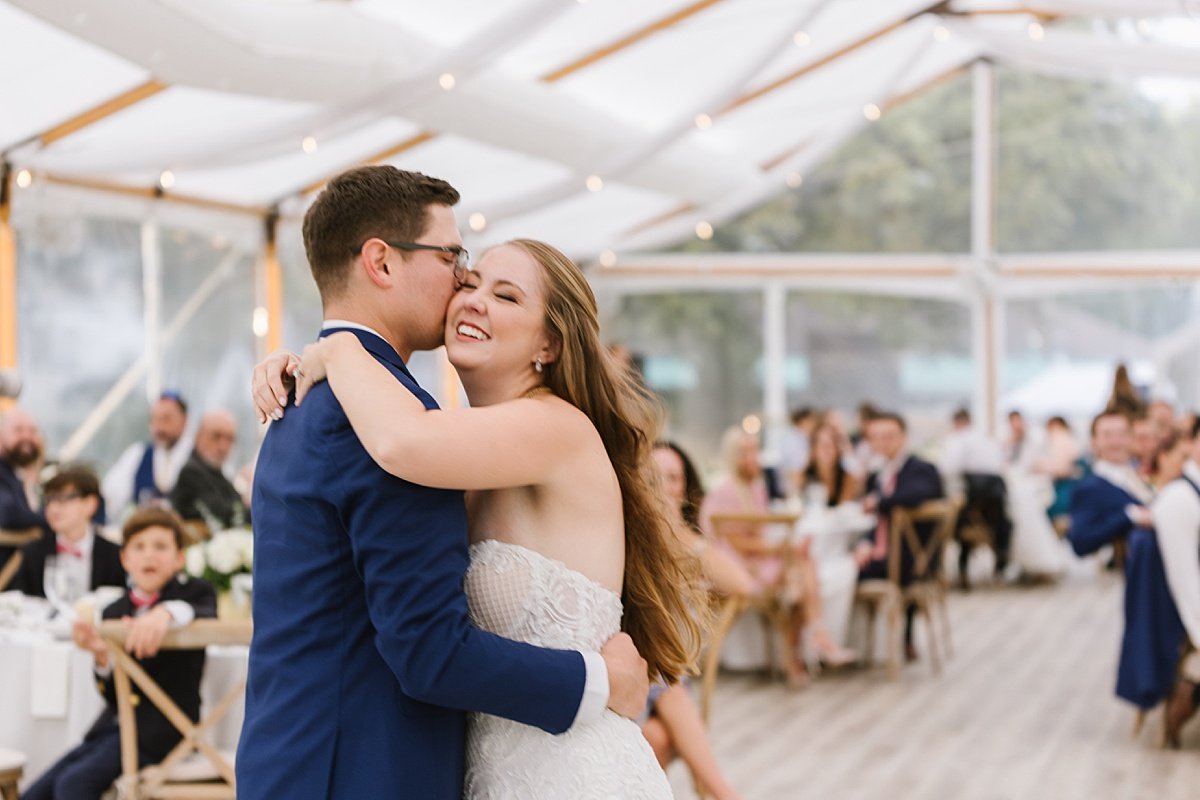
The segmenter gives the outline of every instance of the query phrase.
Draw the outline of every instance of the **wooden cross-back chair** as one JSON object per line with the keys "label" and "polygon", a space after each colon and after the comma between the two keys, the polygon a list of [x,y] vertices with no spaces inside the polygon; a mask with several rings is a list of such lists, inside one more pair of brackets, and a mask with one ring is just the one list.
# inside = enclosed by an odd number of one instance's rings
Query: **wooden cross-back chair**
{"label": "wooden cross-back chair", "polygon": [[[102,623],[98,631],[109,645],[117,698],[122,762],[121,797],[130,800],[146,798],[196,798],[200,800],[232,799],[236,797],[234,768],[227,757],[219,752],[208,739],[208,734],[226,714],[245,689],[245,677],[233,686],[205,717],[194,723],[123,648],[129,625],[121,621],[111,620]],[[158,764],[139,769],[134,684],[145,700],[151,702],[182,735],[181,742]],[[161,649],[202,649],[209,645],[249,645],[252,634],[251,622],[199,619],[183,628],[167,632]],[[172,773],[192,753],[200,753],[215,780],[175,780]]]}
{"label": "wooden cross-back chair", "polygon": [[19,570],[23,560],[20,548],[27,544],[40,539],[43,534],[42,528],[32,527],[19,530],[0,528],[0,547],[11,547],[16,549],[0,568],[0,591],[5,591]]}
{"label": "wooden cross-back chair", "polygon": [[[745,612],[753,611],[759,614],[763,622],[767,644],[768,668],[771,672],[782,672],[782,667],[777,657],[775,643],[776,633],[785,634],[785,626],[790,625],[789,614],[798,601],[787,598],[786,581],[795,558],[795,547],[788,538],[776,546],[773,553],[768,553],[784,560],[779,580],[755,596],[736,595],[718,599],[714,622],[702,665],[701,712],[703,719],[708,722],[724,640],[739,617]],[[732,524],[743,525],[785,525],[792,530],[800,517],[799,513],[761,513],[739,512],[713,514],[710,518],[714,533],[718,538],[722,537],[722,529]]]}
{"label": "wooden cross-back chair", "polygon": [[[946,544],[953,538],[962,501],[944,499],[928,501],[914,508],[894,507],[890,517],[887,579],[863,580],[857,588],[855,602],[867,608],[868,632],[866,658],[868,664],[873,662],[874,624],[878,607],[883,607],[887,615],[888,635],[888,675],[893,681],[899,678],[904,610],[911,603],[926,621],[929,635],[931,665],[936,676],[941,669],[933,611],[936,607],[941,618],[946,656],[952,655],[951,631],[946,604],[947,589],[941,563]],[[918,534],[918,525],[932,524],[932,531],[926,540]],[[911,559],[911,575],[903,576],[903,559],[906,551]]]}

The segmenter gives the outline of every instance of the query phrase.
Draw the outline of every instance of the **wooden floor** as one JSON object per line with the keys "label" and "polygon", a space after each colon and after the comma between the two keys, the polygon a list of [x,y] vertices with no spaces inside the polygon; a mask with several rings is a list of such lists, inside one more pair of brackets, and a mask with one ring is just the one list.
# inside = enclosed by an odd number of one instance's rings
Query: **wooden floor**
{"label": "wooden floor", "polygon": [[[899,683],[888,682],[881,668],[823,675],[797,694],[757,676],[723,674],[717,688],[711,734],[721,765],[746,800],[845,799],[1026,800],[1114,800],[1200,798],[1200,720],[1185,730],[1183,751],[1163,752],[1154,745],[1161,726],[1161,710],[1153,713],[1138,739],[1131,737],[1135,711],[1112,694],[1121,624],[1121,584],[1117,578],[1089,570],[1058,585],[1029,588],[1006,587],[951,594],[950,605],[956,653],[939,678],[934,678],[926,660],[905,668]],[[669,771],[677,798],[694,798],[687,770],[677,761]]]}

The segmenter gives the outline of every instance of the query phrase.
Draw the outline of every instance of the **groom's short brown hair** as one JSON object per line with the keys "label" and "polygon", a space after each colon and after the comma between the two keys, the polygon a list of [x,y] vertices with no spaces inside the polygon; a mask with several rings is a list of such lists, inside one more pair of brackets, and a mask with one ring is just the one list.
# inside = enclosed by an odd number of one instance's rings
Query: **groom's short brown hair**
{"label": "groom's short brown hair", "polygon": [[335,297],[344,290],[349,278],[351,258],[368,238],[376,237],[390,241],[414,242],[428,227],[428,206],[437,204],[453,206],[459,201],[459,193],[447,181],[389,166],[366,166],[347,171],[332,179],[307,211],[303,224],[303,239],[309,264],[323,301]]}

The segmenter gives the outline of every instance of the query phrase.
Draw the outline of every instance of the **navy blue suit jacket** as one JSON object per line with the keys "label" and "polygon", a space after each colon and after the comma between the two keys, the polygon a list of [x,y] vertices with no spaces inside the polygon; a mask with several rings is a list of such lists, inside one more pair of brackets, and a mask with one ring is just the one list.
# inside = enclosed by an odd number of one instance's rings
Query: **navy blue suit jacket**
{"label": "navy blue suit jacket", "polygon": [[[37,527],[43,529],[43,536],[48,530],[44,517],[41,513],[33,511],[29,506],[24,487],[11,465],[0,458],[0,528],[11,530],[23,530],[28,528]],[[0,567],[4,566],[17,549],[10,547],[0,547]]]}
{"label": "navy blue suit jacket", "polygon": [[1070,501],[1071,524],[1068,533],[1068,538],[1076,554],[1082,556],[1095,552],[1102,547],[1128,535],[1135,527],[1125,510],[1129,504],[1141,505],[1141,501],[1123,489],[1095,474],[1091,474],[1079,483],[1073,490]]}
{"label": "navy blue suit jacket", "polygon": [[[539,649],[482,632],[471,625],[462,584],[469,560],[462,492],[421,487],[387,474],[366,453],[327,384],[322,383],[269,430],[260,453],[254,484],[255,579],[253,603],[254,638],[251,646],[245,722],[236,762],[238,795],[241,800],[274,800],[297,797],[365,798],[375,797],[459,800],[463,788],[465,709],[503,716],[556,733],[572,725],[583,693],[586,671],[581,653]],[[367,350],[430,409],[436,404],[416,383],[395,351],[382,338],[353,330]]]}

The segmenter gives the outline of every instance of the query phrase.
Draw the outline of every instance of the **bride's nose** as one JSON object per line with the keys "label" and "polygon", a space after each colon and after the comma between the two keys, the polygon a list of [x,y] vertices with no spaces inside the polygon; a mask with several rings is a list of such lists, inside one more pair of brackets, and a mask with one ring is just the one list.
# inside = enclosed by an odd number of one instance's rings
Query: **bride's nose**
{"label": "bride's nose", "polygon": [[481,314],[484,312],[486,307],[483,299],[478,292],[472,292],[466,299],[465,305],[470,310]]}

